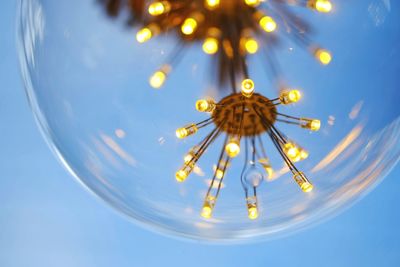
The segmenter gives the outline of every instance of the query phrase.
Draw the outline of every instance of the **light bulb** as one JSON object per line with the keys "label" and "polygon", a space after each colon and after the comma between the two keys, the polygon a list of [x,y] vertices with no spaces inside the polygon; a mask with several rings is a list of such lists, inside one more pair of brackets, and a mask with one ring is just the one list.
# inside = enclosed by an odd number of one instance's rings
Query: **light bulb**
{"label": "light bulb", "polygon": [[180,128],[179,127],[176,131],[176,136],[180,139],[182,139],[194,134],[199,130],[195,124],[190,124],[190,125]]}
{"label": "light bulb", "polygon": [[263,30],[269,33],[275,31],[277,27],[277,25],[273,18],[269,16],[264,16],[260,19],[259,24]]}
{"label": "light bulb", "polygon": [[318,12],[325,13],[329,13],[332,9],[332,3],[328,0],[309,0],[308,2],[308,6],[318,11]]}
{"label": "light bulb", "polygon": [[218,50],[219,46],[218,41],[217,39],[212,37],[207,37],[204,42],[202,47],[204,52],[211,55],[216,53]]}
{"label": "light bulb", "polygon": [[320,49],[316,49],[314,54],[316,58],[321,64],[326,65],[330,64],[330,63],[332,60],[332,55],[329,51],[325,49],[319,48]]}
{"label": "light bulb", "polygon": [[215,110],[216,106],[216,104],[214,100],[210,99],[201,99],[197,101],[196,102],[196,109],[200,112],[213,112]]}
{"label": "light bulb", "polygon": [[299,90],[285,90],[281,92],[280,96],[280,100],[284,105],[298,102],[301,98],[302,96]]}
{"label": "light bulb", "polygon": [[260,0],[244,0],[245,4],[252,7],[256,7],[260,4]]}
{"label": "light bulb", "polygon": [[225,148],[226,152],[227,153],[229,157],[233,158],[237,156],[240,152],[240,142],[237,138],[233,137],[231,137],[227,144]]}
{"label": "light bulb", "polygon": [[294,179],[300,187],[302,191],[307,193],[312,191],[313,190],[313,186],[302,172],[296,172],[293,177]]}
{"label": "light bulb", "polygon": [[244,43],[245,49],[247,53],[251,54],[255,54],[258,50],[259,46],[257,41],[255,39],[251,38],[246,38],[245,42]]}
{"label": "light bulb", "polygon": [[254,83],[251,79],[246,79],[242,81],[241,88],[242,95],[248,98],[252,96],[254,92],[255,88]]}
{"label": "light bulb", "polygon": [[153,16],[158,16],[169,12],[171,8],[171,4],[167,1],[160,1],[158,2],[154,2],[150,4],[148,9],[148,13]]}
{"label": "light bulb", "polygon": [[220,0],[205,0],[205,7],[210,10],[213,10],[217,8],[220,4]]}

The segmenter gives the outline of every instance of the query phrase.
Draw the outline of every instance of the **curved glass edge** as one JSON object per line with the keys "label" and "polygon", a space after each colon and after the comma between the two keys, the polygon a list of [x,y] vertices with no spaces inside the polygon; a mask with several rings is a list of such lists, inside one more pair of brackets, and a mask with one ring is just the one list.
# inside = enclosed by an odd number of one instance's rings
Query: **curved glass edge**
{"label": "curved glass edge", "polygon": [[[63,156],[52,135],[45,118],[38,104],[35,94],[31,78],[30,59],[34,55],[29,55],[28,51],[33,53],[36,40],[25,36],[24,33],[28,33],[30,37],[35,34],[31,23],[33,8],[41,8],[40,4],[35,0],[18,0],[17,7],[16,36],[17,50],[21,71],[21,75],[24,85],[29,105],[34,115],[35,121],[45,141],[60,163],[75,179],[80,184],[89,192],[102,202],[107,203],[107,206],[111,206],[116,213],[123,216],[133,223],[153,232],[160,233],[166,236],[180,240],[207,243],[220,244],[235,244],[252,243],[272,240],[284,237],[306,229],[328,220],[351,207],[376,187],[390,172],[396,165],[400,158],[400,153],[392,153],[385,158],[392,163],[385,166],[381,171],[378,179],[375,180],[358,195],[343,199],[334,206],[316,214],[310,219],[311,223],[301,222],[291,226],[283,227],[277,231],[228,237],[223,239],[219,238],[207,238],[200,236],[179,232],[162,224],[153,221],[149,221],[145,218],[127,208],[121,208],[121,205],[111,200],[106,201],[108,197],[100,192],[92,189],[83,181],[75,171],[67,162]],[[394,127],[400,132],[400,118],[397,119],[372,138],[375,139],[389,128]],[[400,139],[400,134],[397,134],[394,138]]]}

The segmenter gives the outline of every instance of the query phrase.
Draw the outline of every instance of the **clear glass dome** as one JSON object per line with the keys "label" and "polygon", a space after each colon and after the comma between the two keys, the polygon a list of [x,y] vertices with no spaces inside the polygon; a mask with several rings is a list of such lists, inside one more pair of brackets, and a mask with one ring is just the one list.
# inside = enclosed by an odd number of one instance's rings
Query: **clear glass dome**
{"label": "clear glass dome", "polygon": [[[126,25],[127,13],[113,19],[106,15],[104,6],[98,1],[58,0],[20,0],[18,38],[21,67],[28,97],[38,123],[52,149],[65,167],[87,188],[116,209],[148,228],[176,236],[210,241],[227,242],[265,240],[300,229],[333,215],[347,207],[373,188],[398,161],[400,150],[398,89],[400,68],[399,53],[400,31],[399,4],[389,0],[334,1],[334,10],[328,16],[291,6],[287,7],[314,26],[313,41],[330,48],[334,56],[330,65],[322,68],[308,52],[285,36],[290,35],[284,25],[278,24],[278,33],[282,42],[276,50],[285,84],[301,89],[303,98],[297,104],[278,107],[279,111],[296,116],[318,117],[322,122],[320,132],[313,132],[283,123],[277,123],[278,128],[310,152],[307,160],[296,163],[313,183],[315,190],[306,194],[300,190],[275,147],[267,137],[263,137],[266,151],[275,174],[258,186],[259,217],[249,221],[241,179],[245,153],[241,153],[230,163],[211,219],[203,219],[200,214],[206,192],[210,183],[223,141],[222,136],[214,142],[198,162],[196,171],[183,183],[176,183],[175,172],[181,167],[185,153],[210,132],[201,128],[196,135],[180,141],[175,135],[175,129],[185,124],[205,120],[208,115],[197,112],[194,106],[197,99],[208,95],[220,100],[229,94],[229,90],[219,87],[213,78],[210,57],[203,53],[201,43],[197,42],[181,47],[182,57],[179,64],[173,68],[163,88],[155,90],[148,85],[148,77],[167,60],[176,46],[177,38],[173,33],[160,36],[144,44],[138,44],[135,37],[138,27]],[[249,57],[248,68],[256,87],[256,91],[271,99],[279,96],[279,89],[266,67],[271,61],[258,53]]]}

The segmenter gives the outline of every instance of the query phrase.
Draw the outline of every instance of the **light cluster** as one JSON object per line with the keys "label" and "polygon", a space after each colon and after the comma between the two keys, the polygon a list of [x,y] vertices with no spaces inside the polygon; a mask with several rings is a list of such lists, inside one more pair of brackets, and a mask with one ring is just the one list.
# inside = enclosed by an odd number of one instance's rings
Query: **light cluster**
{"label": "light cluster", "polygon": [[[192,123],[176,130],[177,138],[182,139],[196,134],[200,129],[213,125],[213,129],[195,146],[185,155],[182,167],[176,172],[175,177],[178,182],[184,182],[196,167],[197,162],[218,137],[224,135],[224,142],[219,155],[212,179],[204,200],[201,216],[205,218],[211,218],[221,190],[223,181],[233,158],[237,157],[240,153],[244,153],[244,164],[240,177],[249,218],[256,219],[259,215],[259,204],[257,198],[257,189],[263,182],[265,177],[272,177],[274,172],[263,143],[262,136],[267,135],[292,174],[294,180],[304,193],[312,191],[313,186],[304,173],[298,170],[294,163],[306,159],[309,155],[308,151],[289,138],[277,128],[276,123],[280,122],[299,126],[310,131],[318,131],[322,123],[316,119],[294,117],[278,112],[277,107],[298,102],[302,96],[299,90],[282,88],[279,96],[273,100],[255,92],[255,85],[249,74],[248,67],[248,57],[262,51],[268,56],[265,62],[271,66],[273,74],[277,76],[276,70],[278,63],[271,54],[281,41],[284,34],[301,47],[309,51],[321,65],[329,65],[332,59],[332,53],[311,41],[312,26],[302,18],[295,15],[294,8],[305,8],[322,13],[329,13],[334,9],[330,0],[166,0],[156,1],[134,0],[98,0],[106,4],[109,15],[116,16],[123,6],[127,6],[131,14],[129,24],[139,26],[135,37],[138,43],[143,44],[157,36],[163,34],[176,37],[178,44],[170,56],[168,61],[152,74],[149,80],[150,86],[157,89],[164,85],[168,76],[182,57],[186,43],[201,42],[203,52],[217,62],[219,89],[228,84],[232,92],[217,102],[212,99],[202,99],[197,101],[195,106],[198,111],[210,114],[210,118],[198,123]],[[240,89],[236,83],[241,82]]]}
{"label": "light cluster", "polygon": [[300,17],[296,16],[293,8],[307,8],[320,13],[328,13],[332,11],[332,3],[328,0],[270,0],[266,1],[256,0],[164,0],[160,1],[128,0],[98,0],[105,3],[109,13],[114,15],[124,6],[128,7],[131,12],[130,22],[139,27],[136,34],[136,41],[142,44],[161,34],[175,34],[180,46],[171,53],[170,59],[151,75],[149,82],[152,87],[157,89],[162,87],[171,71],[180,62],[175,58],[182,58],[182,49],[181,44],[201,42],[203,51],[208,55],[214,56],[217,61],[218,77],[220,85],[230,82],[241,73],[245,73],[248,79],[246,61],[248,56],[263,52],[267,55],[273,53],[275,47],[279,45],[282,36],[286,35],[294,42],[308,51],[323,65],[330,64],[333,55],[326,49],[312,42],[310,34],[313,26]]}
{"label": "light cluster", "polygon": [[304,174],[293,163],[308,158],[308,152],[278,130],[274,123],[279,122],[294,124],[311,131],[319,131],[321,124],[319,120],[307,118],[299,118],[277,112],[277,105],[287,105],[298,102],[301,98],[301,93],[296,89],[282,91],[279,97],[271,100],[254,92],[254,83],[251,79],[242,80],[241,93],[230,94],[217,103],[211,99],[202,99],[197,101],[195,106],[198,111],[210,114],[210,118],[198,123],[192,123],[176,130],[176,136],[181,139],[194,135],[200,129],[210,125],[215,125],[212,131],[198,144],[185,155],[183,166],[176,173],[175,177],[178,182],[184,182],[195,168],[197,163],[210,145],[221,135],[225,134],[225,140],[209,187],[203,205],[201,216],[205,218],[210,218],[221,190],[222,183],[231,160],[241,154],[241,147],[244,142],[245,163],[241,175],[241,182],[244,190],[249,219],[257,219],[258,213],[257,189],[262,183],[265,177],[273,176],[273,170],[265,150],[261,135],[265,134],[269,136],[276,149],[292,173],[295,181],[304,192],[310,192],[314,187]]}

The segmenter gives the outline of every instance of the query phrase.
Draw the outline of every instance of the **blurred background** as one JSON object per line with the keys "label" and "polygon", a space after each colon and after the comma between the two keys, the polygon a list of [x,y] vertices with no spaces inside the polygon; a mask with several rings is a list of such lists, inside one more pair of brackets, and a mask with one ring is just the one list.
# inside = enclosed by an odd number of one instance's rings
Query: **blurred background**
{"label": "blurred background", "polygon": [[2,0],[0,4],[0,186],[0,267],[28,266],[58,266],[171,266],[283,266],[400,266],[400,238],[398,204],[400,200],[397,177],[400,172],[400,167],[395,168],[382,184],[354,206],[337,217],[305,231],[280,239],[267,242],[244,245],[226,246],[212,245],[178,240],[158,235],[138,227],[121,216],[95,197],[84,190],[60,165],[47,147],[36,126],[27,102],[20,77],[15,44],[15,26],[16,0]]}

